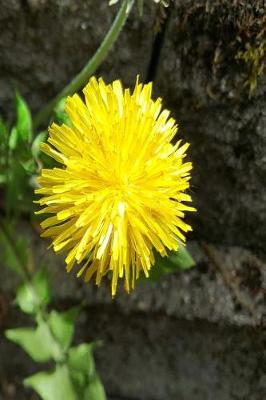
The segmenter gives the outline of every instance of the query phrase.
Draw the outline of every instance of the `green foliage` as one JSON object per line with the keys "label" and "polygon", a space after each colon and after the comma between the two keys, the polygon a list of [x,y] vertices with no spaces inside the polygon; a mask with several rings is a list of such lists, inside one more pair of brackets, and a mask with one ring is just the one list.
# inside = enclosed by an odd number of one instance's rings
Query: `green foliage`
{"label": "green foliage", "polygon": [[52,310],[49,316],[48,321],[49,325],[54,336],[64,351],[68,349],[72,341],[73,336],[74,332],[74,323],[77,316],[79,312],[79,307],[73,307],[67,311],[62,313]]}
{"label": "green foliage", "polygon": [[[23,279],[24,283],[19,286],[16,295],[16,303],[23,312],[32,316],[35,320],[35,325],[31,327],[21,327],[14,329],[9,329],[4,333],[8,339],[21,347],[36,363],[55,362],[54,370],[48,371],[42,371],[24,380],[25,385],[31,387],[39,394],[42,399],[53,400],[77,400],[81,399],[96,400],[106,400],[103,387],[95,369],[92,350],[95,347],[93,343],[88,344],[84,343],[75,347],[71,346],[74,333],[74,323],[79,311],[79,307],[74,307],[64,312],[59,312],[55,310],[48,312],[47,307],[51,302],[51,292],[47,272],[44,268],[39,269],[36,274],[30,277],[29,272],[35,269],[31,258],[27,241],[18,235],[12,218],[8,218],[8,222],[0,221],[0,240],[3,247],[6,264]],[[32,190],[30,186],[43,161],[40,157],[40,143],[45,140],[47,133],[42,130],[33,140],[31,112],[21,96],[16,94],[16,124],[10,129],[0,117],[0,188],[4,189],[6,212],[13,217],[18,211],[24,211],[25,204],[30,206],[25,210],[32,211]],[[64,98],[56,107],[54,117],[58,123],[69,123],[68,118],[64,112]]]}
{"label": "green foliage", "polygon": [[4,178],[2,183],[5,183],[5,204],[8,212],[15,211],[19,202],[24,200],[28,186],[28,175],[31,171],[33,167],[32,158],[28,148],[32,135],[32,130],[31,126],[32,124],[29,110],[24,101],[18,93],[16,96],[16,108],[17,120],[16,125],[10,130],[10,134],[6,128],[6,134],[8,135],[8,139],[4,143],[0,149],[1,153],[0,157],[1,163],[0,168],[1,174]]}
{"label": "green foliage", "polygon": [[8,137],[9,133],[8,132],[8,128],[6,124],[2,119],[0,116],[0,185],[2,185],[6,183],[6,175],[5,170],[7,162],[7,156],[6,151],[8,144]]}
{"label": "green foliage", "polygon": [[0,118],[0,139],[1,137],[0,145],[0,149],[2,149],[6,144],[8,140],[8,127],[7,125],[1,117]]}
{"label": "green foliage", "polygon": [[247,86],[249,90],[250,97],[257,87],[259,77],[263,75],[266,65],[265,59],[266,57],[266,40],[257,45],[252,46],[247,42],[245,51],[239,51],[236,56],[236,59],[244,61],[246,65],[247,69],[247,77],[245,82],[245,86]]}
{"label": "green foliage", "polygon": [[[28,355],[37,363],[49,362],[54,364],[52,369],[48,371],[41,371],[24,380],[24,384],[34,389],[43,400],[106,400],[105,391],[96,370],[93,355],[94,343],[83,343],[76,346],[72,345],[74,333],[74,325],[79,309],[75,307],[63,312],[51,309],[52,297],[47,272],[44,267],[32,276],[28,273],[34,269],[27,244],[24,238],[19,238],[12,224],[4,224],[0,223],[0,239],[4,246],[6,261],[10,268],[23,278],[24,282],[18,289],[16,295],[16,303],[22,312],[30,315],[34,320],[34,327],[21,327],[14,329],[9,329],[4,333],[8,339],[23,348]],[[4,189],[6,211],[9,217],[23,211],[32,212],[32,188],[35,184],[35,178],[45,159],[40,157],[40,143],[46,140],[47,132],[43,131],[37,134],[34,139],[32,116],[29,108],[20,94],[16,92],[16,125],[9,127],[0,117],[0,190]],[[127,17],[127,12],[123,18],[119,17],[107,35],[107,39],[105,44],[82,72],[74,82],[68,86],[64,93],[69,93],[86,79],[93,72],[115,40]],[[156,262],[157,268],[154,277],[173,271],[177,268],[188,269],[195,263],[185,249],[181,249],[177,254],[172,253],[168,259],[164,259],[158,256]],[[54,112],[53,119],[60,124],[71,124],[64,110],[65,106],[65,97],[57,103]],[[49,115],[54,104],[54,99],[39,117],[35,119],[35,127]],[[138,9],[141,16],[143,12],[144,0],[137,0]],[[127,0],[124,4],[130,12],[133,1]],[[152,0],[166,7],[169,1],[163,0]],[[115,4],[120,0],[111,0],[109,4]]]}
{"label": "green foliage", "polygon": [[149,279],[154,280],[159,280],[162,276],[170,274],[175,272],[178,270],[186,270],[191,268],[195,266],[195,262],[194,260],[188,251],[185,246],[180,245],[179,251],[175,252],[171,252],[168,257],[162,257],[158,252],[155,256],[155,266],[151,269]]}
{"label": "green foliage", "polygon": [[106,398],[105,392],[102,384],[98,376],[96,375],[90,382],[87,386],[84,392],[84,400],[88,400],[92,399],[99,400],[105,400]]}
{"label": "green foliage", "polygon": [[55,362],[55,367],[50,371],[41,371],[24,380],[24,384],[32,388],[45,400],[77,400],[81,399],[96,400],[106,400],[104,389],[96,372],[93,356],[94,343],[85,343],[71,347],[74,333],[74,322],[81,308],[75,306],[64,312],[59,312],[53,309],[48,313],[47,307],[51,302],[51,293],[48,276],[46,269],[42,268],[30,278],[27,271],[29,261],[26,253],[27,247],[25,241],[18,247],[19,240],[13,241],[14,232],[1,223],[1,230],[8,252],[8,260],[13,270],[19,273],[24,279],[24,283],[17,289],[16,298],[16,303],[24,313],[32,315],[35,319],[35,327],[22,327],[6,330],[5,335],[11,341],[19,345],[36,363]]}
{"label": "green foliage", "polygon": [[17,91],[16,96],[16,107],[17,117],[16,128],[19,141],[20,139],[23,143],[24,142],[30,143],[32,139],[32,120],[31,113],[26,103]]}
{"label": "green foliage", "polygon": [[23,237],[18,237],[15,231],[13,224],[2,221],[0,227],[0,241],[2,245],[2,257],[5,263],[9,268],[15,272],[22,278],[24,277],[24,265],[27,265],[28,261],[27,240]]}
{"label": "green foliage", "polygon": [[77,400],[81,399],[96,400],[106,400],[104,389],[96,372],[93,357],[93,353],[94,343],[84,343],[74,347],[70,347],[73,338],[74,330],[74,323],[79,311],[79,307],[73,307],[64,312],[59,312],[53,309],[49,314],[45,309],[46,305],[50,302],[51,298],[47,274],[43,268],[41,271],[37,272],[30,282],[26,282],[18,288],[16,299],[17,303],[23,312],[35,315],[36,323],[35,327],[25,327],[14,329],[10,329],[5,332],[7,338],[22,347],[29,356],[36,362],[41,363],[53,360],[56,364],[52,371],[42,371],[29,377],[24,380],[24,384],[31,387],[40,395],[43,400]]}
{"label": "green foliage", "polygon": [[28,283],[24,283],[17,289],[16,302],[22,311],[26,313],[33,314],[38,312],[38,308],[42,305],[47,305],[50,303],[51,299],[50,285],[49,284],[47,270],[42,267],[35,275],[32,279],[31,285]]}
{"label": "green foliage", "polygon": [[58,345],[55,341],[45,321],[39,320],[36,328],[24,328],[10,329],[5,332],[5,334],[8,339],[21,346],[32,359],[37,362],[46,362],[52,359],[57,361],[60,357],[59,352]]}
{"label": "green foliage", "polygon": [[67,361],[61,364],[57,364],[55,369],[51,371],[42,371],[24,380],[24,384],[33,388],[40,395],[42,399],[47,400],[61,399],[64,400],[80,399],[97,400],[105,400],[106,398],[104,389],[100,380],[96,372],[92,352],[94,345],[85,343],[76,347],[72,347],[68,352]]}
{"label": "green foliage", "polygon": [[69,118],[65,111],[65,107],[66,99],[64,96],[63,98],[59,100],[54,109],[54,117],[53,119],[59,124],[65,124],[69,126],[71,125],[70,119]]}
{"label": "green foliage", "polygon": [[8,144],[10,150],[14,150],[17,146],[18,138],[18,132],[16,127],[13,127],[10,133]]}
{"label": "green foliage", "polygon": [[31,148],[31,152],[34,159],[39,160],[40,152],[40,147],[41,143],[46,141],[47,136],[47,132],[45,131],[43,131],[38,134],[37,134],[32,143]]}
{"label": "green foliage", "polygon": [[34,389],[40,396],[44,400],[78,400],[77,396],[74,389],[67,366],[64,364],[62,365],[57,365],[54,371],[49,372],[43,371],[36,374],[24,380],[24,384]]}
{"label": "green foliage", "polygon": [[77,374],[78,378],[74,378],[78,383],[83,382],[84,385],[86,382],[82,380],[83,376],[87,376],[88,379],[95,374],[95,366],[94,361],[92,356],[92,352],[95,346],[93,343],[88,344],[84,343],[74,347],[70,347],[68,355],[68,366],[72,371],[73,375]]}
{"label": "green foliage", "polygon": [[92,351],[93,352],[95,345],[94,343],[87,344],[85,343],[78,346],[70,348],[68,358],[68,365],[71,375],[73,381],[78,394],[79,394],[79,398],[89,399],[104,400],[106,399],[105,393],[101,382],[96,372],[95,367]]}
{"label": "green foliage", "polygon": [[10,129],[0,117],[0,185],[4,190],[6,212],[10,215],[17,215],[23,211],[32,212],[32,185],[36,183],[33,178],[37,173],[41,165],[39,154],[40,145],[41,141],[45,139],[45,132],[41,132],[33,139],[32,119],[30,110],[25,101],[18,92],[16,95],[16,124]]}

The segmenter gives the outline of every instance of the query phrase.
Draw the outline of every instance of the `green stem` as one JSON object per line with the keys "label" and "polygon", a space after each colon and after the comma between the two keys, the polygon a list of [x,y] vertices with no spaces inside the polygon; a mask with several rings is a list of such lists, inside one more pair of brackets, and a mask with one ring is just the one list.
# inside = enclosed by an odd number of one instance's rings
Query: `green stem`
{"label": "green stem", "polygon": [[10,235],[5,223],[0,218],[0,232],[1,232],[4,239],[4,241],[7,245],[12,251],[13,255],[16,260],[17,264],[19,267],[19,271],[17,271],[23,279],[25,282],[29,283],[30,279],[30,275],[28,270],[27,269],[24,265],[19,255],[19,253],[15,244],[12,239],[11,235]]}
{"label": "green stem", "polygon": [[95,72],[98,67],[102,62],[118,37],[120,32],[121,31],[134,3],[134,0],[123,0],[123,1],[116,17],[110,29],[99,47],[94,55],[80,72],[61,92],[38,113],[34,119],[33,123],[34,129],[38,128],[40,124],[46,120],[52,112],[55,106],[60,99],[68,95],[71,95],[78,90],[87,83],[89,77]]}

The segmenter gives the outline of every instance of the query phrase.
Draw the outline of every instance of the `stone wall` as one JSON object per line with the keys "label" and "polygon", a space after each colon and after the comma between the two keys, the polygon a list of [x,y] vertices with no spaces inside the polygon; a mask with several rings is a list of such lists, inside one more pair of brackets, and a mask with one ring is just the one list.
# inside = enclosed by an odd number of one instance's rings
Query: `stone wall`
{"label": "stone wall", "polygon": [[[266,13],[263,2],[241,1],[176,0],[163,19],[161,32],[155,41],[154,28],[162,17],[147,0],[144,17],[140,20],[134,12],[130,17],[117,43],[98,73],[108,80],[121,78],[125,85],[133,86],[137,73],[143,78],[154,77],[156,95],[161,95],[180,123],[180,136],[191,142],[191,157],[194,163],[192,192],[198,211],[193,218],[193,238],[199,242],[192,244],[191,250],[199,264],[196,269],[164,278],[159,283],[143,284],[130,297],[120,293],[115,301],[111,301],[108,288],[97,290],[65,274],[61,260],[48,253],[45,246],[26,226],[22,228],[31,238],[38,258],[46,258],[51,270],[56,294],[55,305],[62,308],[85,299],[86,306],[78,324],[77,340],[103,338],[105,345],[95,354],[110,400],[262,400],[266,395],[264,359],[265,335],[263,320],[265,313],[265,264],[256,257],[265,258],[266,218],[266,151],[265,76],[259,77],[256,89],[249,93],[247,84],[251,72],[249,64],[237,59],[248,43],[256,49],[259,40],[266,41],[263,21]],[[20,90],[35,112],[55,95],[80,69],[97,48],[114,17],[117,8],[109,8],[106,0],[0,0],[0,111],[12,118],[14,88]],[[17,347],[0,339],[0,399],[35,399],[32,393],[24,392],[19,384],[22,378],[33,371],[34,366]],[[11,302],[16,282],[11,274],[3,271],[0,282],[1,330],[21,322]],[[203,239],[217,244],[211,253],[201,244]]]}
{"label": "stone wall", "polygon": [[[156,41],[154,46],[154,29],[160,18],[154,4],[147,5],[143,18],[139,19],[135,12],[130,17],[123,32],[108,58],[97,73],[109,80],[119,78],[127,85],[132,86],[138,73],[144,80],[149,70],[152,50],[156,57],[151,60],[158,66],[153,74],[156,94],[162,95],[179,122],[181,136],[192,143],[191,154],[194,164],[192,193],[199,212],[194,216],[195,237],[209,239],[221,244],[238,245],[264,252],[266,232],[266,190],[265,181],[266,167],[265,154],[266,150],[265,77],[261,76],[250,98],[245,82],[249,79],[250,65],[236,58],[248,43],[256,49],[259,41],[266,42],[266,13],[263,1],[253,2],[247,0],[239,3],[228,0],[218,2],[184,0],[175,2],[168,12],[166,33],[160,42]],[[1,11],[0,16],[0,107],[6,112],[10,111],[14,88],[18,88],[36,111],[50,99],[75,75],[94,52],[110,26],[116,9],[108,7],[107,1],[79,0],[12,0],[0,2]]]}
{"label": "stone wall", "polygon": [[236,2],[224,1],[176,1],[176,6],[171,13],[156,78],[156,90],[165,98],[170,109],[174,111],[180,123],[180,131],[191,143],[191,152],[194,163],[193,184],[192,191],[199,211],[195,217],[197,237],[219,243],[244,246],[265,252],[266,224],[266,187],[265,183],[266,169],[266,120],[265,105],[266,82],[265,75],[257,79],[257,88],[249,93],[247,84],[252,74],[250,65],[238,59],[240,52],[249,45],[255,51],[259,44],[264,43],[266,53],[266,9],[265,2],[259,1],[255,3],[251,1]]}
{"label": "stone wall", "polygon": [[[41,260],[49,269],[54,295],[54,306],[62,310],[72,305],[82,303],[84,308],[78,321],[75,342],[102,340],[104,345],[96,351],[97,367],[105,385],[109,400],[214,400],[263,400],[266,393],[265,346],[266,342],[265,327],[265,308],[266,266],[250,252],[236,247],[208,247],[211,252],[211,257],[204,247],[195,242],[189,244],[189,249],[197,263],[197,268],[165,277],[158,282],[139,282],[137,288],[130,296],[120,289],[116,298],[112,300],[108,281],[99,288],[76,279],[75,274],[66,274],[63,259],[47,250],[47,246],[26,224],[21,226],[21,232],[31,239],[31,245],[37,261]],[[20,348],[2,338],[0,342],[0,377],[3,400],[35,400],[30,391],[25,391],[21,385],[22,379],[34,372],[38,368]],[[14,288],[17,284],[14,276],[7,268],[3,268],[0,283],[1,312],[0,329],[30,324],[30,319],[22,316],[12,303]]]}

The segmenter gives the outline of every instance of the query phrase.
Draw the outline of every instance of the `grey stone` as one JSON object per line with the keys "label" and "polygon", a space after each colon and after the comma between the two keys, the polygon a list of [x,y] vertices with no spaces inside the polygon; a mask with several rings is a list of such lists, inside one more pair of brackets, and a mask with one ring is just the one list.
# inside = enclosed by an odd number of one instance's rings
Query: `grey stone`
{"label": "grey stone", "polygon": [[[1,0],[0,5],[0,102],[3,109],[9,114],[14,96],[14,88],[18,88],[35,112],[57,94],[81,69],[97,49],[112,23],[118,7],[108,7],[108,1],[58,0],[39,0],[23,1],[15,0],[8,2]],[[130,16],[125,28],[109,55],[107,60],[97,72],[98,75],[103,75],[107,80],[120,79],[127,85],[133,86],[138,73],[144,78],[146,72],[153,38],[152,24],[153,22],[154,8],[149,7],[149,11],[140,19],[136,17],[136,11]]]}
{"label": "grey stone", "polygon": [[[108,280],[99,288],[95,287],[93,282],[87,284],[76,278],[74,274],[66,274],[62,257],[54,255],[47,247],[48,243],[40,242],[39,237],[26,225],[22,225],[19,230],[30,239],[31,247],[37,263],[41,260],[49,269],[54,295],[53,303],[59,310],[81,302],[84,308],[77,324],[75,339],[77,343],[90,340],[103,340],[104,346],[96,351],[97,368],[104,382],[110,400],[170,400],[174,399],[195,400],[262,400],[266,393],[265,378],[265,304],[266,270],[264,263],[247,250],[235,247],[211,247],[212,256],[219,265],[218,269],[198,242],[189,243],[189,250],[197,262],[197,268],[163,277],[159,282],[139,282],[136,290],[129,295],[125,293],[121,287],[116,298],[112,300]],[[0,342],[0,376],[9,384],[15,380],[15,390],[18,390],[22,378],[36,371],[36,367],[22,351],[2,338]],[[8,310],[2,327],[12,327],[30,323],[10,304],[17,281],[7,268],[2,268],[0,287],[0,293],[6,299]]]}
{"label": "grey stone", "polygon": [[[264,242],[266,235],[266,202],[265,175],[266,171],[265,96],[265,76],[259,79],[257,88],[250,99],[244,85],[246,70],[245,64],[235,60],[239,50],[243,50],[247,41],[252,41],[260,28],[251,24],[251,32],[246,33],[242,25],[250,17],[265,15],[265,7],[258,12],[261,2],[256,5],[248,0],[239,3],[228,0],[217,2],[184,0],[175,2],[175,8],[170,13],[170,18],[155,80],[155,92],[164,97],[166,105],[172,110],[180,124],[180,136],[192,143],[190,155],[194,163],[192,186],[191,191],[199,212],[193,216],[195,238],[210,240],[221,244],[248,247],[265,254]],[[97,48],[111,24],[117,9],[108,7],[108,1],[40,0],[23,1],[15,0],[8,2],[0,1],[0,55],[0,108],[9,115],[13,104],[13,88],[18,87],[35,112],[60,90],[80,69]],[[148,71],[154,36],[155,6],[147,3],[143,19],[138,18],[135,11],[130,17],[122,34],[98,73],[109,81],[120,77],[126,86],[132,86],[138,73],[144,79]]]}
{"label": "grey stone", "polygon": [[[265,253],[266,223],[266,166],[265,162],[266,146],[265,100],[266,86],[265,75],[258,79],[257,88],[250,97],[244,83],[248,76],[247,66],[236,58],[239,51],[245,49],[245,43],[252,43],[259,31],[257,24],[258,15],[262,15],[266,20],[266,10],[262,2],[255,3],[250,1],[236,2],[224,1],[175,1],[175,7],[171,14],[156,78],[155,85],[157,92],[164,98],[169,109],[173,111],[180,125],[180,137],[191,142],[190,155],[194,165],[192,177],[192,193],[198,212],[193,218],[196,238],[211,240],[219,243],[242,246],[255,249]],[[265,40],[266,34],[261,27],[261,40]],[[245,25],[249,17],[251,22],[249,29]],[[261,6],[261,14],[255,12]]]}
{"label": "grey stone", "polygon": [[[112,301],[108,281],[98,290],[93,284],[87,285],[70,274],[65,274],[63,259],[46,250],[48,245],[26,226],[21,226],[21,232],[29,238],[38,262],[42,261],[48,265],[55,295],[54,305],[60,309],[83,301],[84,310],[78,322],[75,341],[104,339],[104,347],[96,351],[97,366],[106,386],[110,400],[261,400],[266,397],[265,372],[265,307],[266,271],[265,264],[247,248],[265,253],[264,244],[266,233],[266,190],[265,186],[266,150],[265,77],[258,82],[258,87],[250,99],[243,85],[243,67],[235,59],[236,51],[244,46],[235,44],[235,25],[228,25],[228,19],[237,2],[222,0],[223,9],[216,10],[217,2],[184,0],[175,2],[175,8],[171,15],[155,80],[156,93],[162,95],[180,123],[181,136],[192,143],[191,154],[194,164],[192,194],[199,212],[193,218],[196,242],[188,244],[197,262],[197,268],[162,278],[159,282],[142,282],[130,296],[120,290],[117,297]],[[94,52],[114,18],[116,8],[108,9],[107,1],[41,0],[0,0],[0,95],[1,111],[10,116],[13,88],[18,87],[35,112],[50,99],[75,75]],[[142,21],[132,14],[117,43],[98,73],[108,80],[121,78],[126,85],[132,85],[138,72],[144,78],[148,69],[153,39],[154,8],[148,8]],[[36,371],[36,365],[16,346],[0,338],[0,395],[16,400],[36,399],[33,394],[22,389],[21,384],[22,378]],[[12,301],[18,280],[1,265],[0,295],[1,329],[31,323],[14,308]],[[213,249],[214,262],[207,257],[200,242],[204,239],[218,243]],[[221,24],[219,15],[221,11],[225,24]],[[247,0],[244,5],[252,4]]]}

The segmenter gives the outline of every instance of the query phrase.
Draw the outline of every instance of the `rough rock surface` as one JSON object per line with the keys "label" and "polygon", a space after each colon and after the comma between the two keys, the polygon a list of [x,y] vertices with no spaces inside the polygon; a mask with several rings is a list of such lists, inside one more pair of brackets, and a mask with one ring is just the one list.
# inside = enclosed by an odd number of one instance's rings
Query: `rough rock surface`
{"label": "rough rock surface", "polygon": [[[77,74],[97,49],[112,23],[118,7],[108,7],[108,1],[82,0],[14,0],[8,1],[0,0],[0,107],[6,111],[10,111],[10,102],[14,95],[13,89],[18,87],[35,112],[54,96]],[[126,85],[132,85],[138,75],[145,76],[152,44],[153,36],[152,26],[153,22],[154,6],[142,20],[136,17],[135,12],[130,16],[123,34],[119,38],[106,61],[97,73],[110,80],[121,78]]]}
{"label": "rough rock surface", "polygon": [[[46,249],[46,244],[33,235],[32,240],[38,259],[46,259],[53,278],[56,306],[61,308],[85,299],[85,308],[78,323],[76,341],[104,339],[104,348],[97,351],[97,364],[111,400],[261,400],[266,398],[265,365],[265,264],[243,247],[252,248],[265,254],[266,218],[265,154],[266,150],[265,77],[258,80],[257,89],[249,96],[245,84],[249,71],[246,65],[236,59],[238,52],[244,49],[246,40],[252,45],[259,28],[251,26],[251,37],[239,15],[245,15],[241,5],[254,14],[254,2],[222,0],[222,8],[217,6],[217,1],[176,0],[174,11],[170,10],[168,24],[155,79],[156,92],[164,97],[168,107],[173,110],[180,124],[182,136],[191,141],[191,156],[195,164],[192,189],[198,211],[194,218],[195,238],[219,243],[208,258],[196,241],[190,248],[199,265],[196,269],[166,277],[158,283],[142,283],[130,297],[121,292],[115,300],[111,300],[108,288],[96,289],[64,274],[62,260],[51,255]],[[13,88],[17,86],[35,111],[49,100],[75,75],[94,52],[111,23],[116,9],[108,9],[107,1],[79,0],[0,0],[0,111],[9,114]],[[153,40],[154,7],[140,20],[132,15],[113,51],[99,71],[108,79],[121,78],[126,85],[131,85],[139,72],[144,78],[148,70]],[[1,337],[0,342],[0,400],[37,399],[32,393],[23,391],[19,383],[21,379],[34,371],[35,366],[24,353]],[[24,323],[12,304],[16,279],[1,266],[0,295],[0,330]],[[256,20],[260,20],[261,12],[256,12]]]}
{"label": "rough rock surface", "polygon": [[[262,400],[266,394],[265,369],[265,308],[266,270],[265,265],[248,251],[239,248],[207,247],[211,252],[211,256],[196,242],[190,244],[190,250],[197,262],[197,268],[162,278],[159,282],[147,282],[139,283],[136,291],[129,296],[120,290],[115,300],[111,300],[109,283],[98,289],[92,284],[87,285],[70,274],[65,273],[62,258],[47,251],[45,242],[40,243],[38,236],[25,227],[21,230],[31,238],[34,254],[48,266],[55,294],[54,304],[57,308],[63,309],[82,300],[84,308],[77,325],[76,341],[103,339],[104,347],[96,351],[97,366],[105,384],[110,400],[170,400],[174,399],[195,400]],[[0,342],[0,375],[4,389],[11,386],[15,392],[21,388],[13,384],[34,371],[36,367],[22,351],[2,338]],[[14,277],[7,269],[3,268],[0,285],[2,302],[8,310],[2,313],[1,328],[29,323],[28,319],[22,320],[20,315],[11,303],[12,293],[16,284]],[[28,400],[29,392],[22,392]],[[15,394],[10,400],[18,399]]]}
{"label": "rough rock surface", "polygon": [[247,82],[251,77],[250,65],[238,59],[239,54],[249,45],[255,50],[260,42],[266,47],[266,7],[264,2],[204,1],[187,1],[175,1],[175,7],[171,13],[156,78],[157,93],[166,99],[168,107],[175,112],[176,117],[179,122],[182,135],[191,142],[191,157],[194,162],[193,181],[192,191],[198,210],[194,223],[196,236],[228,245],[239,245],[259,250],[265,253],[266,222],[266,187],[265,183],[266,169],[266,103],[265,99],[266,87],[265,75],[257,79],[257,89],[249,94]]}
{"label": "rough rock surface", "polygon": [[[248,43],[253,48],[266,41],[266,9],[263,0],[256,3],[248,0],[242,2],[195,0],[174,1],[174,8],[170,8],[168,26],[165,38],[160,42],[161,50],[155,81],[156,92],[164,97],[167,104],[180,122],[182,136],[191,142],[191,156],[194,162],[193,185],[192,191],[199,212],[194,216],[195,235],[198,239],[210,238],[220,244],[238,245],[265,252],[266,222],[265,153],[266,149],[265,76],[258,79],[257,87],[249,98],[246,82],[250,77],[250,65],[237,57]],[[57,93],[80,69],[97,48],[114,17],[116,9],[108,7],[107,1],[41,0],[12,0],[8,2],[0,0],[0,108],[9,113],[14,86],[18,88],[36,111]],[[106,61],[98,72],[108,79],[121,78],[126,85],[132,85],[138,73],[145,79],[150,61],[154,37],[155,7],[148,5],[142,20],[132,13],[123,33]]]}

